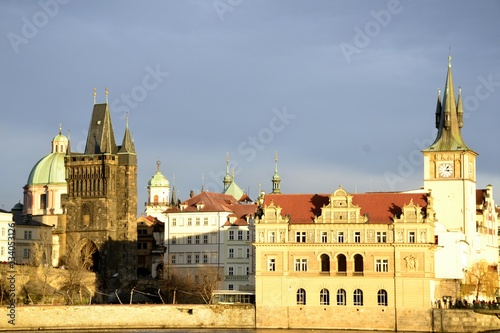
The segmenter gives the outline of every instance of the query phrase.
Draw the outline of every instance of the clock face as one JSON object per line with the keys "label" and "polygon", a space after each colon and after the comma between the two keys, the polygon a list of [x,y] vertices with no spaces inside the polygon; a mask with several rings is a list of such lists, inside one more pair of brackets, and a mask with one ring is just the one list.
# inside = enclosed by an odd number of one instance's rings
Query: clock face
{"label": "clock face", "polygon": [[438,171],[439,171],[439,175],[443,177],[449,177],[451,176],[453,172],[453,168],[451,164],[449,163],[444,163],[440,165]]}

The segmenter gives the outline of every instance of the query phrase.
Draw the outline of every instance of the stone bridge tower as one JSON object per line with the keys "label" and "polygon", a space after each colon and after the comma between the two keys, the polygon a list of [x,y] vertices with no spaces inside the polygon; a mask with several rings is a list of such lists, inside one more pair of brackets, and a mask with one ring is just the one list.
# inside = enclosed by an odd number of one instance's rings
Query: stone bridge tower
{"label": "stone bridge tower", "polygon": [[65,157],[66,177],[68,187],[66,241],[67,248],[75,246],[75,242],[91,243],[96,246],[97,252],[94,256],[94,270],[97,271],[101,289],[110,289],[133,284],[136,279],[136,272],[137,230],[136,225],[137,203],[137,157],[134,145],[128,129],[128,119],[121,147],[116,144],[107,101],[103,104],[94,104],[86,145],[84,153],[74,153],[69,150]]}

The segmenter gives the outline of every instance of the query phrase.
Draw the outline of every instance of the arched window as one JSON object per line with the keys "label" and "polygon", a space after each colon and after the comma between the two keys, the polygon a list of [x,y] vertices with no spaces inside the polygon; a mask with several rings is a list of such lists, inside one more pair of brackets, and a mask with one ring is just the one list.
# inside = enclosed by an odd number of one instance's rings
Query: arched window
{"label": "arched window", "polygon": [[330,304],[329,295],[329,290],[324,288],[320,292],[320,305],[328,305]]}
{"label": "arched window", "polygon": [[346,275],[347,269],[346,255],[340,254],[337,256],[337,275]]}
{"label": "arched window", "polygon": [[388,302],[387,291],[382,289],[378,291],[377,295],[377,299],[378,305],[383,306],[387,306],[388,304]]}
{"label": "arched window", "polygon": [[346,304],[346,291],[343,289],[339,289],[337,292],[337,305],[340,305],[345,306]]}
{"label": "arched window", "polygon": [[329,272],[330,270],[330,257],[326,254],[322,254],[320,258],[321,260],[321,272]]}
{"label": "arched window", "polygon": [[354,275],[357,276],[361,276],[363,275],[364,267],[363,259],[362,255],[358,254],[357,253],[354,257]]}
{"label": "arched window", "polygon": [[363,294],[362,290],[358,289],[356,289],[353,294],[353,305],[358,306],[363,306]]}
{"label": "arched window", "polygon": [[305,305],[306,303],[306,291],[304,289],[300,288],[297,292],[297,305]]}
{"label": "arched window", "polygon": [[159,200],[159,196],[157,195],[155,195],[154,198],[154,204],[158,204]]}

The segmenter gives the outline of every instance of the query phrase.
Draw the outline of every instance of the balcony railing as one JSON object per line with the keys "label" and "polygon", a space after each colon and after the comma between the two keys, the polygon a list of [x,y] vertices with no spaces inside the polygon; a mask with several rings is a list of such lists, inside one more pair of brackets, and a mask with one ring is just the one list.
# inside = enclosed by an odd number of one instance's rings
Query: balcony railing
{"label": "balcony railing", "polygon": [[225,280],[240,281],[248,281],[248,275],[225,275]]}

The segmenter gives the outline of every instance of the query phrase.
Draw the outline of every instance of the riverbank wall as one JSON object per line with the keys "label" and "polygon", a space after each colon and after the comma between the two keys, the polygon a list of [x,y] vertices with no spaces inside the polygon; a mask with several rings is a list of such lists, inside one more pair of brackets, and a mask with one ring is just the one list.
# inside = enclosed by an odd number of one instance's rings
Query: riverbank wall
{"label": "riverbank wall", "polygon": [[287,312],[281,312],[271,324],[261,320],[253,305],[171,305],[149,304],[133,304],[131,305],[51,306],[17,306],[13,312],[4,306],[3,314],[0,323],[0,331],[30,330],[85,329],[100,329],[111,328],[115,329],[154,328],[204,328],[221,329],[288,328],[365,330],[401,331],[448,333],[474,333],[500,329],[500,320],[494,313],[482,314],[470,310],[434,309],[428,310],[426,314],[418,313],[398,313],[398,321],[393,320],[393,314],[373,316],[366,311],[358,311],[354,314],[340,316],[342,325],[328,325],[329,317],[322,308],[317,314],[309,308],[306,316],[296,313],[287,320]]}
{"label": "riverbank wall", "polygon": [[[172,305],[150,304],[129,304],[131,305],[51,306],[20,306],[15,308],[12,316],[5,315],[5,306],[0,324],[0,331],[27,330],[68,329],[96,329],[113,328],[117,329],[152,328],[255,328],[255,309],[253,305]],[[14,319],[14,325],[10,321]]]}

